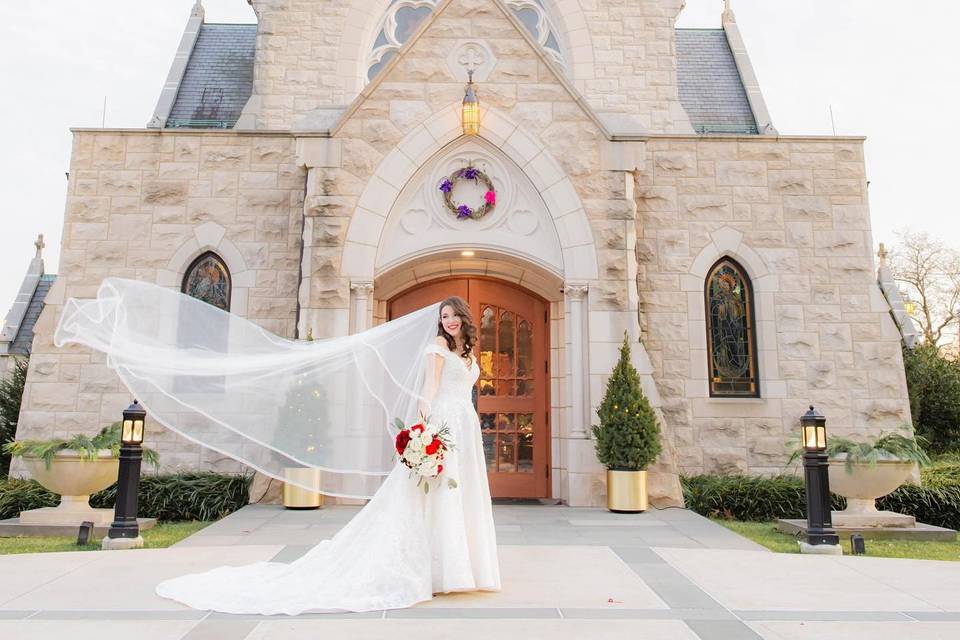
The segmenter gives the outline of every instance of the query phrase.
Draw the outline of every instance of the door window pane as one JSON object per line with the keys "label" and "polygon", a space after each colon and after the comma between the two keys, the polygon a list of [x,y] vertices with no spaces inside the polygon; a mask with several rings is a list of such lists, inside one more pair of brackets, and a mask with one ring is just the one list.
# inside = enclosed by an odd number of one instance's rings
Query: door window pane
{"label": "door window pane", "polygon": [[514,472],[516,469],[516,453],[515,434],[500,433],[498,445],[498,471],[502,473],[505,472]]}
{"label": "door window pane", "polygon": [[533,339],[532,330],[529,322],[523,319],[518,323],[517,348],[517,375],[521,377],[526,377],[532,375],[533,343]]}
{"label": "door window pane", "polygon": [[533,464],[534,439],[533,420],[533,414],[521,414],[517,416],[518,430],[518,472],[532,473],[534,469]]}
{"label": "door window pane", "polygon": [[480,414],[481,424],[481,430],[485,461],[488,472],[496,472],[496,439],[495,422],[496,414],[486,413]]}
{"label": "door window pane", "polygon": [[500,324],[498,334],[498,348],[499,352],[498,365],[498,375],[502,377],[510,376],[514,375],[515,365],[515,351],[514,347],[515,335],[515,327],[513,314],[509,312],[502,312],[500,318]]}

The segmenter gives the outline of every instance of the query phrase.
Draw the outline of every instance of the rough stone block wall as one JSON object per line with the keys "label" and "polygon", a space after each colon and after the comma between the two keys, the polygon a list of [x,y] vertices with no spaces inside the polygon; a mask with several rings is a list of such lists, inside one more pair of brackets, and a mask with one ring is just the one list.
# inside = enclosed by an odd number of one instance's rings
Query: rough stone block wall
{"label": "rough stone block wall", "polygon": [[[301,128],[329,120],[310,112],[349,105],[365,85],[366,66],[377,27],[387,3],[369,0],[252,0],[259,22],[254,78],[255,108],[258,128],[277,129]],[[678,100],[674,24],[683,4],[682,0],[662,0],[639,2],[632,0],[596,0],[578,3],[565,0],[550,8],[567,43],[566,74],[593,108],[605,113],[631,116],[629,123],[613,120],[619,125],[656,132],[690,132],[689,122]],[[488,20],[499,13],[491,0],[453,0],[454,10],[467,18],[464,24],[450,25],[449,38],[497,37]],[[535,58],[527,56],[510,62],[513,70],[522,75],[537,65]],[[433,54],[442,60],[449,50],[437,48]],[[413,75],[407,79],[429,79],[422,75]]]}
{"label": "rough stone block wall", "polygon": [[676,70],[677,64],[674,26],[685,1],[681,0],[636,1],[632,0],[600,0],[582,3],[587,27],[590,31],[594,60],[592,76],[581,83],[585,98],[598,111],[635,115],[646,131],[657,132],[690,131],[689,122],[679,102]]}
{"label": "rough stone block wall", "polygon": [[[646,170],[637,173],[639,287],[646,348],[651,356],[682,469],[688,473],[715,472],[775,473],[784,467],[787,440],[799,429],[798,419],[812,403],[827,417],[830,433],[859,437],[911,423],[898,334],[876,282],[861,139],[833,138],[660,138],[648,140]],[[761,398],[738,400],[708,397],[703,276],[721,255],[733,255],[754,279]]]}
{"label": "rough stone block wall", "polygon": [[[125,277],[179,287],[178,281],[194,257],[204,249],[203,236],[213,233],[210,242],[226,261],[234,279],[232,310],[280,335],[292,337],[295,323],[304,173],[294,165],[294,139],[284,135],[180,132],[168,131],[76,131],[72,151],[59,274],[38,322],[18,430],[18,438],[67,437],[79,432],[91,433],[116,420],[131,398],[99,354],[73,345],[58,350],[53,344],[53,333],[66,297],[92,298],[104,277]],[[147,443],[160,452],[164,467],[235,469],[234,463],[179,439],[176,435],[152,424]]]}

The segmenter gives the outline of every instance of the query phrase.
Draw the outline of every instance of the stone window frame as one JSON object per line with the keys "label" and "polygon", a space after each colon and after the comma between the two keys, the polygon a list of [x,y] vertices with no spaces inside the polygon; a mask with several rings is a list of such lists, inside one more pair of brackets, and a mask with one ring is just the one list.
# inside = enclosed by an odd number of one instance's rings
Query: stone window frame
{"label": "stone window frame", "polygon": [[[391,0],[385,8],[372,33],[372,41],[367,48],[368,52],[363,72],[363,85],[370,83],[380,72],[371,76],[370,72],[388,56],[395,56],[404,45],[408,39],[401,40],[397,34],[397,13],[402,9],[429,8],[433,11],[438,4],[438,0]],[[559,10],[553,3],[545,4],[543,0],[505,0],[506,7],[511,10],[516,18],[521,20],[516,11],[529,10],[537,14],[537,33],[533,33],[520,21],[524,29],[539,43],[543,50],[559,67],[568,72],[568,51],[570,47],[566,40],[564,31],[558,28],[557,14]],[[415,33],[422,25],[422,21],[415,25],[411,33]]]}
{"label": "stone window frame", "polygon": [[[707,379],[710,398],[755,399],[761,397],[760,370],[758,356],[757,333],[755,301],[752,280],[747,270],[733,256],[723,255],[709,269],[704,280],[704,323],[706,331],[707,363]],[[753,391],[746,393],[729,391],[725,392],[715,388],[713,365],[713,354],[715,346],[711,329],[711,283],[714,273],[724,265],[728,265],[737,272],[745,288],[747,344],[749,352],[749,364],[753,387]]]}
{"label": "stone window frame", "polygon": [[243,255],[237,246],[226,234],[226,228],[211,221],[194,226],[192,236],[185,239],[172,255],[166,267],[157,270],[156,284],[180,291],[187,271],[197,258],[208,252],[215,252],[227,267],[231,280],[230,312],[241,317],[246,317],[249,293],[256,283],[256,271],[248,267]]}
{"label": "stone window frame", "polygon": [[[779,275],[771,272],[761,255],[743,240],[743,232],[727,226],[709,232],[710,240],[695,257],[687,273],[681,276],[681,289],[687,296],[687,312],[690,359],[689,375],[685,384],[685,397],[713,404],[762,404],[787,398],[786,382],[780,374],[774,295],[779,289]],[[760,395],[756,397],[711,396],[709,390],[704,293],[704,282],[711,267],[724,257],[729,257],[739,264],[750,279],[754,297],[754,321],[758,361],[758,383]]]}

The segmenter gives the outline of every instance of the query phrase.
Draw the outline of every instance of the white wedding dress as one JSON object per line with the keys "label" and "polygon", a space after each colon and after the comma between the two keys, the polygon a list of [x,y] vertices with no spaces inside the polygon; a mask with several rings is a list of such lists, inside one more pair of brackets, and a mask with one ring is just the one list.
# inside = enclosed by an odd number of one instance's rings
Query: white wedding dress
{"label": "white wedding dress", "polygon": [[[289,564],[268,562],[224,567],[171,579],[158,585],[156,593],[196,608],[236,614],[297,614],[309,611],[363,611],[403,608],[432,598],[434,593],[481,590],[500,591],[500,578],[494,525],[478,416],[471,401],[471,390],[480,373],[475,359],[468,368],[464,360],[447,349],[432,344],[426,351],[443,361],[439,376],[427,375],[423,394],[433,422],[449,425],[456,448],[447,454],[440,478],[430,480],[432,489],[425,495],[408,468],[398,462],[369,502],[333,538],[321,541],[303,556]],[[456,479],[457,488],[448,488],[447,478]]]}

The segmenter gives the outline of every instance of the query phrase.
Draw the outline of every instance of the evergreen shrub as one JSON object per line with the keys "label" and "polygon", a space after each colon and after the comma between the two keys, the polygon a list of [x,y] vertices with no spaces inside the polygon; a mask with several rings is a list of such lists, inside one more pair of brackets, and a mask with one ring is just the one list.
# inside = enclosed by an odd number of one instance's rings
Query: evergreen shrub
{"label": "evergreen shrub", "polygon": [[617,471],[642,471],[657,458],[661,450],[660,431],[655,412],[642,391],[639,374],[630,362],[630,345],[625,334],[618,361],[608,381],[604,397],[597,411],[601,423],[592,427],[598,459],[607,469]]}
{"label": "evergreen shrub", "polygon": [[[733,475],[701,475],[680,478],[687,507],[703,516],[749,521],[765,522],[781,518],[801,519],[805,517],[806,500],[802,478],[790,475],[768,477]],[[922,486],[904,485],[892,493],[877,500],[877,508],[915,516],[919,522],[954,529],[960,529],[960,462],[948,460],[938,462],[921,471]],[[842,496],[832,495],[833,510],[843,510],[846,506],[846,500]]]}
{"label": "evergreen shrub", "polygon": [[[209,521],[219,519],[245,506],[249,500],[249,487],[252,479],[252,475],[236,475],[207,472],[190,472],[178,474],[145,475],[140,480],[138,516],[153,517],[165,522],[198,520]],[[33,480],[9,478],[0,481],[0,519],[17,517],[21,511],[48,506],[57,506],[60,497],[48,491]],[[91,496],[90,505],[97,508],[113,508],[116,490],[116,485]]]}

